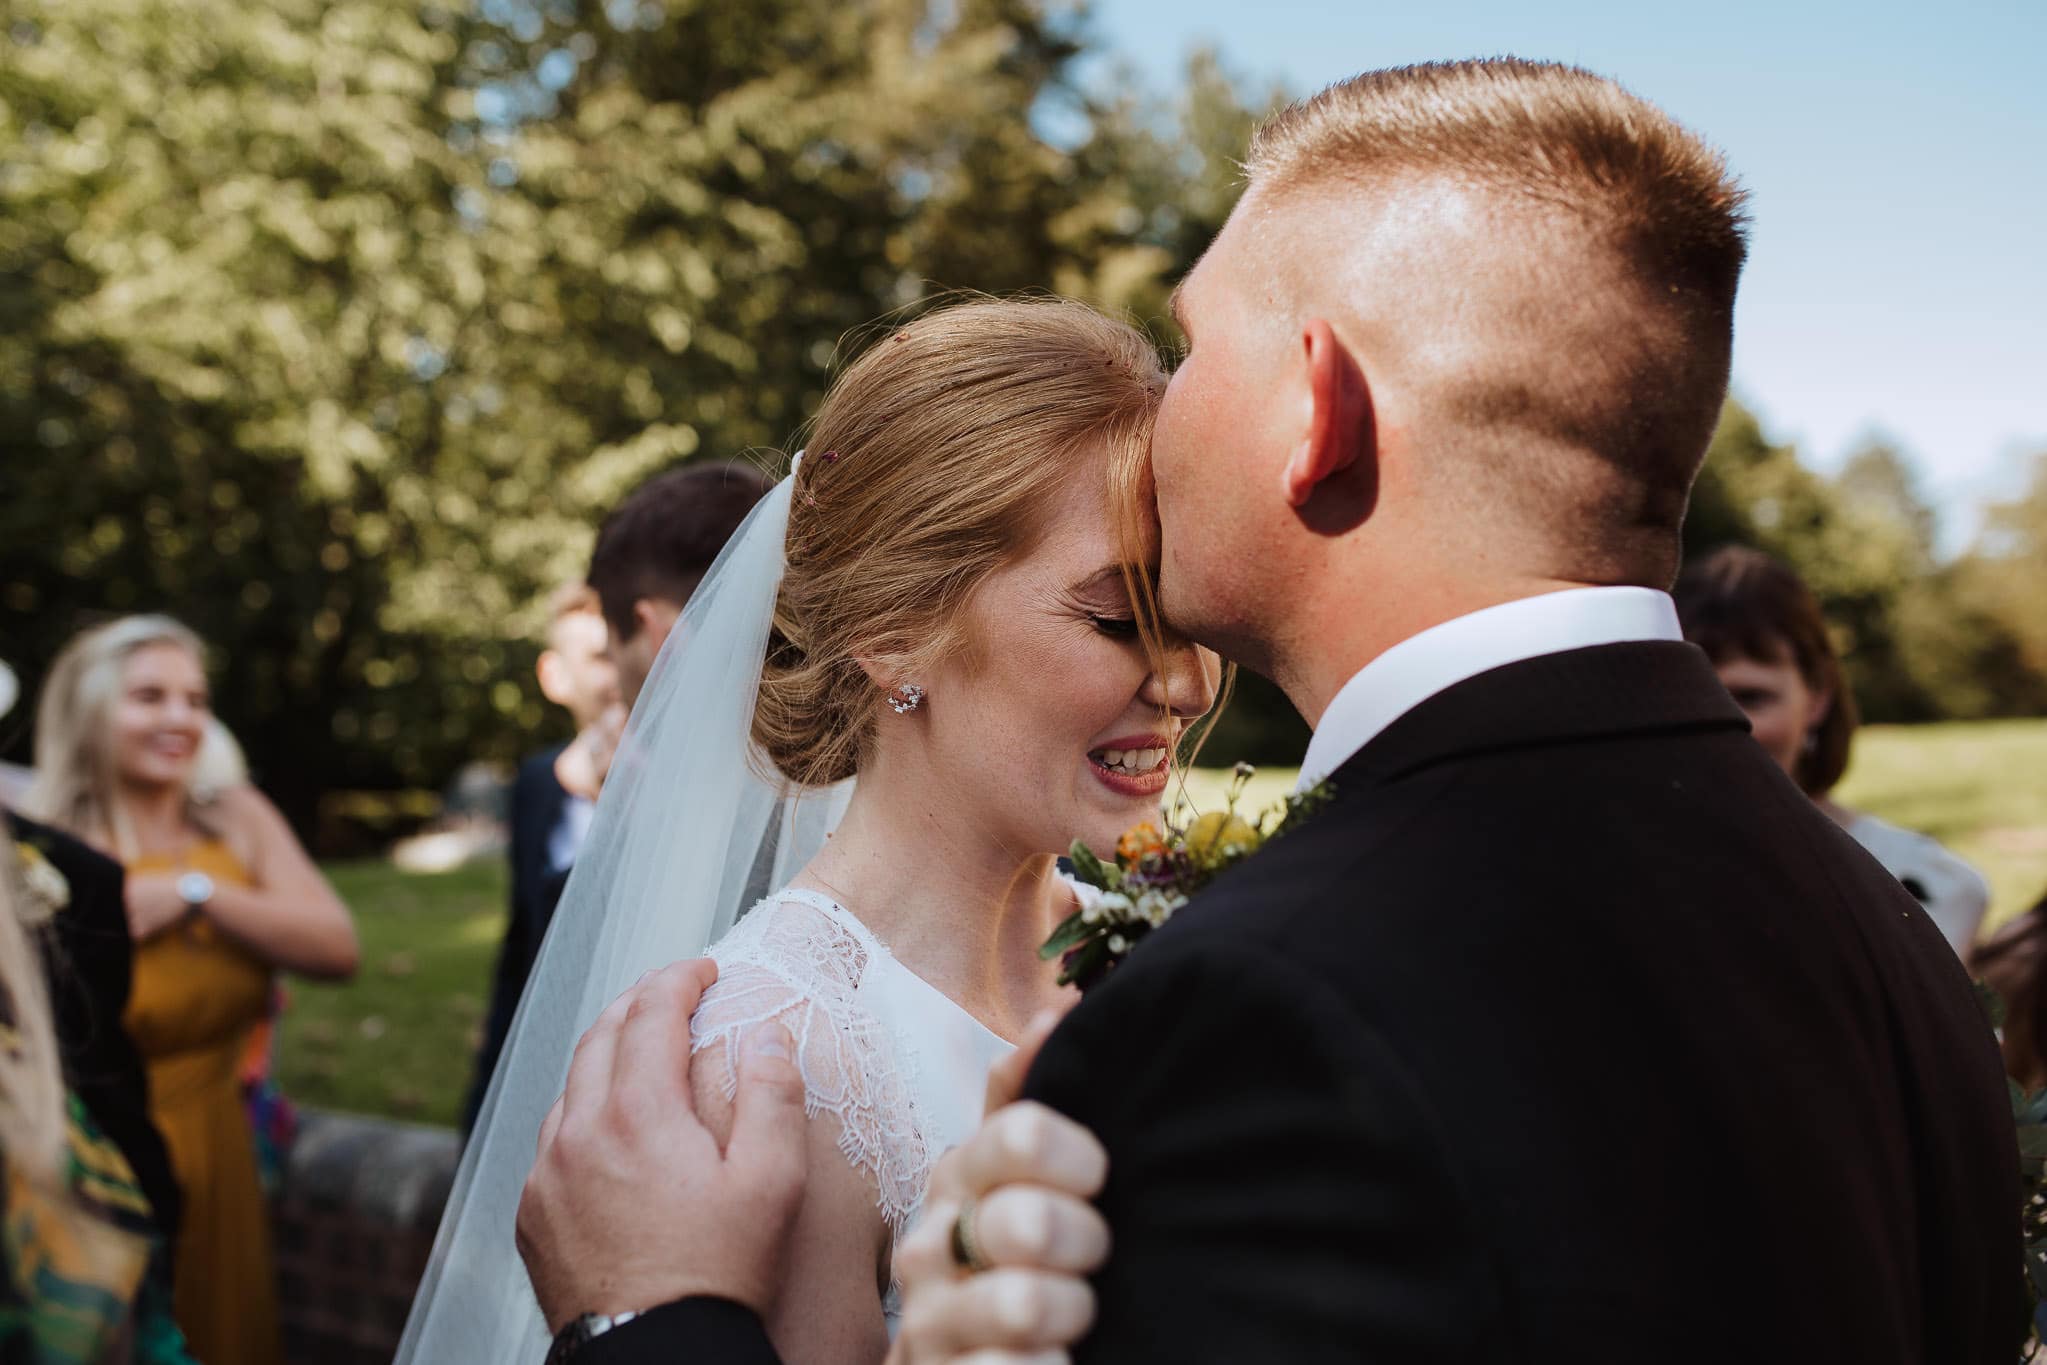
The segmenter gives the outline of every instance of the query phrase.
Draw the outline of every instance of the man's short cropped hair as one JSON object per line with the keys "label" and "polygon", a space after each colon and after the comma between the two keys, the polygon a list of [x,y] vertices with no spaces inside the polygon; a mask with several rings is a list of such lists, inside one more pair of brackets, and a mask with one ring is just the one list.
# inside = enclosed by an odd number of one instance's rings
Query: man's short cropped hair
{"label": "man's short cropped hair", "polygon": [[753,465],[730,461],[694,463],[653,476],[618,505],[601,525],[587,580],[599,599],[605,620],[618,639],[629,640],[639,632],[633,604],[644,597],[685,604],[728,540],[772,483]]}
{"label": "man's short cropped hair", "polygon": [[[1658,108],[1604,77],[1567,65],[1502,58],[1425,64],[1364,73],[1284,109],[1257,131],[1247,158],[1251,192],[1283,200],[1291,194],[1357,196],[1362,207],[1405,185],[1444,185],[1470,192],[1491,216],[1472,258],[1449,284],[1488,349],[1484,361],[1444,372],[1435,388],[1437,430],[1462,447],[1493,452],[1473,469],[1487,498],[1568,490],[1569,504],[1615,532],[1607,542],[1646,547],[1632,562],[1656,561],[1668,583],[1685,502],[1723,406],[1731,354],[1734,300],[1747,249],[1746,196],[1719,152]],[[1590,525],[1551,498],[1541,512],[1554,524]]]}

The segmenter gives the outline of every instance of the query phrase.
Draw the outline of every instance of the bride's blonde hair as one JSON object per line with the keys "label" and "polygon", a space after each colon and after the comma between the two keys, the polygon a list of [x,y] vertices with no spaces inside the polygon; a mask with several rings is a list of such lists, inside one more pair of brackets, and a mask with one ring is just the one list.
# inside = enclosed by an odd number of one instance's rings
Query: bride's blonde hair
{"label": "bride's blonde hair", "polygon": [[1168,379],[1156,349],[1140,331],[1068,299],[970,301],[936,310],[878,339],[839,376],[822,402],[796,478],[787,543],[787,563],[753,721],[753,737],[783,775],[800,786],[826,785],[855,775],[886,694],[861,667],[862,659],[906,683],[963,646],[962,609],[985,576],[1032,545],[1056,488],[1105,454],[1109,473],[1102,491],[1116,513],[1142,632],[1156,659],[1162,652],[1150,584],[1137,561],[1151,427]]}
{"label": "bride's blonde hair", "polygon": [[[42,688],[36,719],[35,778],[21,805],[30,814],[89,841],[110,840],[116,853],[125,860],[135,855],[135,841],[120,803],[114,799],[119,780],[110,741],[112,710],[121,693],[122,671],[128,659],[142,649],[165,644],[182,648],[204,664],[204,645],[192,630],[168,616],[149,614],[124,617],[80,634],[59,653]],[[195,761],[193,784],[187,795],[187,815],[196,828],[218,834],[207,807],[217,787],[247,780],[240,752],[225,728],[210,721]]]}

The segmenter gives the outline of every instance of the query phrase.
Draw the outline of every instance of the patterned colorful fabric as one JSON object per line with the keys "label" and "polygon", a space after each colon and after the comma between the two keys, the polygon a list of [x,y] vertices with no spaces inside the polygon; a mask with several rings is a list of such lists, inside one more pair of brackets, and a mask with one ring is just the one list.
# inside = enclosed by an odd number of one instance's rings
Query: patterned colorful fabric
{"label": "patterned colorful fabric", "polygon": [[239,1072],[242,1094],[255,1145],[259,1177],[266,1193],[274,1196],[281,1185],[284,1161],[298,1130],[297,1111],[284,1093],[275,1075],[275,1056],[278,1027],[290,1000],[282,984],[273,987],[268,1017],[252,1030]]}
{"label": "patterned colorful fabric", "polygon": [[23,1365],[96,1365],[113,1357],[147,1365],[194,1365],[182,1335],[172,1319],[168,1294],[149,1268],[155,1245],[149,1206],[119,1150],[98,1132],[80,1101],[70,1097],[64,1190],[53,1190],[29,1178],[17,1165],[5,1165],[4,1212],[0,1212],[0,1359]]}

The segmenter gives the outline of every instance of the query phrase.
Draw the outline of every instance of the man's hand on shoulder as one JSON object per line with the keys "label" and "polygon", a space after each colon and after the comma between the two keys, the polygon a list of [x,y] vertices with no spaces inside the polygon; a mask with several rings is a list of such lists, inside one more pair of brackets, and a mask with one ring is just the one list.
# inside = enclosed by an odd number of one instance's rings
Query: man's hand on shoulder
{"label": "man's hand on shoulder", "polygon": [[716,979],[716,964],[698,959],[652,973],[610,1006],[578,1044],[563,1094],[542,1124],[535,1163],[517,1213],[517,1240],[551,1333],[584,1313],[644,1312],[681,1298],[704,1296],[732,1300],[760,1312],[772,1301],[786,1237],[802,1199],[805,1165],[802,1085],[786,1030],[771,1024],[744,1039],[731,1139],[723,1151],[695,1113],[689,1079],[690,1020],[703,993]]}

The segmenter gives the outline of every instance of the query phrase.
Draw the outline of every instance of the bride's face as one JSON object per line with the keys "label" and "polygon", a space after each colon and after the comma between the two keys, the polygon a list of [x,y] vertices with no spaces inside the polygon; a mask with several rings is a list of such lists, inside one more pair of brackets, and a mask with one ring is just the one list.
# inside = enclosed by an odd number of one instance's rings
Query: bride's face
{"label": "bride's face", "polygon": [[[1013,852],[1063,852],[1076,837],[1105,853],[1127,827],[1157,815],[1183,730],[1213,705],[1220,668],[1217,657],[1168,632],[1163,660],[1154,661],[1140,636],[1124,577],[1117,528],[1098,477],[1069,480],[1037,545],[984,580],[968,607],[968,648],[926,680],[925,732],[938,772],[961,774],[963,789]],[[1147,555],[1157,546],[1156,526],[1147,529]]]}

